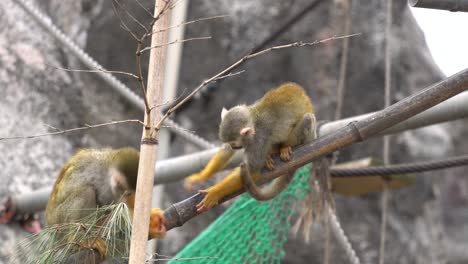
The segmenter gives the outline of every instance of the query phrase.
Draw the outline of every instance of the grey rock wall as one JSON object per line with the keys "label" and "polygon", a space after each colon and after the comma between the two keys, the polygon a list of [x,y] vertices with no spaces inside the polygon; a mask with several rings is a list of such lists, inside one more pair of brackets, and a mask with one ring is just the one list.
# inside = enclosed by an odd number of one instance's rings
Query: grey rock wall
{"label": "grey rock wall", "polygon": [[[10,0],[0,1],[0,24],[5,25],[0,31],[0,136],[22,135],[47,131],[46,124],[62,128],[76,127],[84,124],[141,117],[142,113],[136,110],[106,85],[92,75],[66,72],[54,69],[46,65],[70,68],[84,68],[77,60],[58,44]],[[468,230],[468,184],[462,168],[420,175],[415,185],[391,193],[386,259],[388,263],[463,263],[467,262]],[[177,120],[200,135],[217,142],[217,129],[221,107],[252,102],[270,88],[289,80],[303,84],[315,103],[319,119],[330,120],[334,114],[341,41],[332,41],[318,46],[275,51],[244,64],[245,73],[218,84],[208,100],[199,99],[177,114]],[[277,0],[246,1],[238,0],[194,0],[189,3],[189,19],[228,14],[228,18],[191,25],[186,28],[186,37],[213,36],[212,41],[190,42],[184,46],[179,92],[192,89],[202,81],[236,60],[308,3],[304,0],[281,1]],[[50,184],[65,160],[79,147],[137,145],[141,134],[140,128],[131,124],[66,135],[25,140],[0,141],[2,175],[0,197],[10,192],[24,192]],[[352,9],[353,32],[362,34],[350,40],[350,48],[344,116],[351,116],[377,110],[383,106],[384,62],[384,1],[372,0],[363,4],[355,0]],[[50,1],[36,1],[67,34],[71,36],[108,69],[133,70],[135,44],[127,33],[120,29],[109,1]],[[399,100],[442,78],[427,49],[423,35],[403,0],[394,2],[392,101]],[[392,138],[392,162],[403,162],[466,153],[467,143],[462,140],[467,135],[466,120],[400,134]],[[363,263],[377,263],[380,220],[380,194],[352,198],[336,197],[338,217]],[[338,1],[326,1],[271,45],[325,38],[342,33],[343,13]],[[159,254],[173,255],[198,234],[224,210],[221,206],[191,221],[184,227],[171,231],[160,245]],[[283,263],[321,262],[323,252],[323,226],[317,225],[312,231],[313,240],[309,245],[291,235]],[[368,156],[380,157],[381,139],[375,139],[342,150],[339,157],[342,161]],[[17,226],[0,226],[0,259],[4,260],[12,244],[24,234]],[[167,185],[166,206],[187,197],[180,183]],[[176,136],[171,143],[172,156],[197,150]],[[332,245],[332,263],[348,263],[339,244],[334,241]],[[132,89],[137,87],[129,80],[122,78]],[[145,13],[140,10],[136,16],[145,20]],[[123,1],[131,6],[134,1]]]}

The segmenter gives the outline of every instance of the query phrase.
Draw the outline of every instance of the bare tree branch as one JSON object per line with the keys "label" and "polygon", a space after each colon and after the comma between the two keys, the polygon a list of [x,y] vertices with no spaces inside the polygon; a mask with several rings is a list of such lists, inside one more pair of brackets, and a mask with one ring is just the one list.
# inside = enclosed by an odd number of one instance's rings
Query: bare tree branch
{"label": "bare tree branch", "polygon": [[139,0],[135,0],[139,6],[143,9],[148,13],[150,17],[153,17],[153,15],[150,10],[143,5]]}
{"label": "bare tree branch", "polygon": [[138,25],[146,32],[148,32],[149,31],[147,27],[141,23],[138,19],[134,17],[132,13],[119,2],[119,0],[113,0],[113,2],[114,2],[126,13],[128,17],[132,20]]}
{"label": "bare tree branch", "polygon": [[229,17],[229,15],[220,15],[218,16],[214,16],[202,18],[196,19],[186,22],[176,25],[162,29],[157,30],[152,32],[152,34],[156,34],[162,32],[175,28],[176,28],[203,21],[217,19],[222,18]]}
{"label": "bare tree branch", "polygon": [[118,10],[114,1],[112,1],[112,5],[114,13],[118,19],[119,19],[121,28],[128,32],[136,41],[140,40],[138,38],[131,30],[124,21],[121,15]]}
{"label": "bare tree branch", "polygon": [[44,64],[46,65],[53,68],[60,70],[71,72],[76,72],[95,73],[99,73],[104,72],[102,73],[117,74],[126,75],[132,77],[136,79],[138,79],[138,76],[134,74],[128,72],[120,71],[108,70],[100,69],[90,70],[78,69],[74,69],[64,68],[48,64]]}
{"label": "bare tree branch", "polygon": [[129,120],[114,121],[93,125],[86,124],[84,125],[85,126],[68,129],[64,129],[64,130],[46,124],[48,127],[58,131],[54,132],[47,133],[32,135],[20,136],[4,137],[0,137],[0,141],[4,140],[25,139],[37,138],[40,137],[56,135],[83,130],[102,127],[106,126],[122,124],[127,123],[137,123],[141,125],[145,125],[142,121],[135,119],[131,119]]}
{"label": "bare tree branch", "polygon": [[182,105],[194,96],[198,92],[209,83],[214,81],[223,76],[228,75],[231,70],[248,60],[267,53],[271,51],[283,49],[288,48],[297,47],[312,46],[320,44],[333,40],[342,39],[360,35],[360,33],[355,34],[340,36],[334,36],[324,39],[320,40],[316,40],[312,42],[306,42],[300,41],[288,44],[271,47],[245,56],[240,59],[226,68],[203,82],[197,87],[186,97],[177,104],[167,111],[155,127],[158,128],[161,126],[163,121],[167,118]]}
{"label": "bare tree branch", "polygon": [[213,82],[216,81],[227,78],[242,74],[243,72],[244,74],[245,70],[243,70],[236,72],[227,74],[227,75],[220,76],[212,80]]}
{"label": "bare tree branch", "polygon": [[173,41],[163,44],[143,48],[141,51],[142,52],[156,48],[160,48],[161,47],[166,46],[177,43],[182,43],[195,40],[204,40],[211,39],[211,36],[206,36],[208,37],[198,37],[190,38],[179,40],[177,39]]}

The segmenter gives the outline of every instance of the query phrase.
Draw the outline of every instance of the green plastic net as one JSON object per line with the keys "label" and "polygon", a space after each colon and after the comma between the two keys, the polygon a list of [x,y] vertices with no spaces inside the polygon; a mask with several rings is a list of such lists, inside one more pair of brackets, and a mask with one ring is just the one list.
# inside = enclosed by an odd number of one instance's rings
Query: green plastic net
{"label": "green plastic net", "polygon": [[256,201],[247,194],[243,195],[213,223],[174,257],[169,263],[183,261],[183,263],[280,263],[281,258],[285,255],[283,246],[287,240],[286,234],[291,225],[289,218],[295,214],[294,203],[303,198],[311,191],[308,183],[310,164],[296,170],[295,176],[286,189],[279,195],[270,201],[262,202]]}

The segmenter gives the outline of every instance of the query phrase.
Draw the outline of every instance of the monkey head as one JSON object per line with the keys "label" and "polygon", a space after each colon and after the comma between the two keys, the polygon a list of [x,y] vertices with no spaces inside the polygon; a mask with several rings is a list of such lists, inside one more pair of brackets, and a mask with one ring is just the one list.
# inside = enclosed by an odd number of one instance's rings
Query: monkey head
{"label": "monkey head", "polygon": [[221,113],[221,119],[222,119],[219,130],[219,137],[223,143],[227,143],[234,149],[239,149],[244,147],[248,141],[252,138],[255,133],[255,129],[250,110],[247,105],[240,105],[234,107],[229,110],[223,109]]}
{"label": "monkey head", "polygon": [[121,197],[125,194],[129,194],[135,192],[136,188],[138,170],[139,156],[139,152],[132,148],[121,148],[123,149],[116,150],[110,161],[109,171],[111,184],[111,189],[114,197]]}

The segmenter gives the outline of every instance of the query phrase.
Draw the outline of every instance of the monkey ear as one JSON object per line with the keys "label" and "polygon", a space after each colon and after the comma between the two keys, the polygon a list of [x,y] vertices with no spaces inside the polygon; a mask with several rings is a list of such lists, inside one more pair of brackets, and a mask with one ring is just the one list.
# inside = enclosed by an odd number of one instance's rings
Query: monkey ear
{"label": "monkey ear", "polygon": [[228,111],[227,109],[223,107],[221,114],[221,120],[223,120]]}
{"label": "monkey ear", "polygon": [[242,136],[251,136],[255,134],[254,128],[252,127],[245,127],[241,129],[240,134]]}

